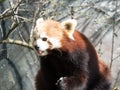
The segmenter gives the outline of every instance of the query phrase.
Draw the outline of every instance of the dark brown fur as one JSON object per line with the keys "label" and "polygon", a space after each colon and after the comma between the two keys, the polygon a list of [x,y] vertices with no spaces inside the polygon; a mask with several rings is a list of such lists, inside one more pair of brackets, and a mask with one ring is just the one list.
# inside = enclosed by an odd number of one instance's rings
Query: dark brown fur
{"label": "dark brown fur", "polygon": [[[46,56],[41,57],[41,68],[38,73],[36,79],[36,89],[39,90],[110,90],[110,73],[108,68],[104,63],[100,61],[93,46],[86,37],[77,31],[75,31],[74,34],[74,40],[69,39],[66,35],[64,35],[64,39],[61,41],[63,45],[63,47],[57,50],[53,50],[48,52],[50,53]],[[61,79],[59,78],[64,77]]]}

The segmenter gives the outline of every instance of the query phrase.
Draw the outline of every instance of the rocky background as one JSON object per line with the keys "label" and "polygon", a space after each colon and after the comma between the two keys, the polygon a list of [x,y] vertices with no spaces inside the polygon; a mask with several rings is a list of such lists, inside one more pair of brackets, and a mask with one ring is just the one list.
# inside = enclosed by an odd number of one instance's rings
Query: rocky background
{"label": "rocky background", "polygon": [[[110,68],[111,69],[112,83],[112,88],[120,88],[120,29],[120,1],[118,0],[0,0],[0,90],[35,90],[34,83],[35,76],[40,66],[39,65],[39,59],[34,52],[30,47],[29,45],[30,35],[31,30],[34,28],[36,19],[42,16],[45,20],[46,19],[50,18],[61,22],[61,21],[72,18],[76,19],[78,22],[77,29],[81,32],[85,34],[94,45],[99,55],[103,60]],[[9,38],[19,41],[27,43],[27,46],[26,46],[22,44],[17,45],[16,41],[9,43],[11,42],[7,39]],[[2,42],[6,41],[6,43]]]}

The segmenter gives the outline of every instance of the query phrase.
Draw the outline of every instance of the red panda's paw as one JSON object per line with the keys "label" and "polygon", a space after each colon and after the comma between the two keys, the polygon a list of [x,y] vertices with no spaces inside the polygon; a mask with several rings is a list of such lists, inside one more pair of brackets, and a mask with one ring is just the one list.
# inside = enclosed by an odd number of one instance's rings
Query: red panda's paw
{"label": "red panda's paw", "polygon": [[87,82],[86,84],[86,79],[84,82],[80,81],[78,77],[71,76],[73,77],[62,77],[57,81],[56,85],[58,86],[59,90],[85,90],[86,86]]}
{"label": "red panda's paw", "polygon": [[61,89],[59,90],[69,90],[68,87],[67,81],[67,77],[62,77],[57,81],[56,85]]}
{"label": "red panda's paw", "polygon": [[63,82],[65,78],[68,78],[66,77],[62,77],[58,80],[57,81],[56,85],[58,85]]}

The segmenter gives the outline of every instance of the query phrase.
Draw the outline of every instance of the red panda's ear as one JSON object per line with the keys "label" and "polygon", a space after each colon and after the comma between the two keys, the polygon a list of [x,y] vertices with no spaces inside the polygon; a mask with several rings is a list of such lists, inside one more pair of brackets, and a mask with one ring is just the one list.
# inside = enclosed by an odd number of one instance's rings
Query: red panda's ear
{"label": "red panda's ear", "polygon": [[62,24],[62,29],[63,27],[66,31],[69,37],[70,38],[74,40],[73,34],[76,26],[77,25],[77,21],[73,19],[71,19],[69,20],[64,21],[60,24]]}
{"label": "red panda's ear", "polygon": [[37,26],[44,21],[43,18],[39,18],[38,20],[37,18],[36,25]]}
{"label": "red panda's ear", "polygon": [[36,20],[36,26],[35,28],[31,30],[30,37],[30,43],[33,43],[34,40],[33,39],[36,33],[35,34],[36,30],[36,27],[39,26],[41,22],[42,23],[44,21],[43,18],[40,18]]}

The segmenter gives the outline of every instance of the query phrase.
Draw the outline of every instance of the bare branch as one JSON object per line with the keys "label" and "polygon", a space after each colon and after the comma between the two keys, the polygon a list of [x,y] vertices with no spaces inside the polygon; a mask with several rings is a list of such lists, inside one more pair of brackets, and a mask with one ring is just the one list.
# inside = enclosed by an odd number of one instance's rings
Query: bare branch
{"label": "bare branch", "polygon": [[14,12],[10,9],[5,10],[0,16],[0,19],[3,19],[14,15]]}
{"label": "bare branch", "polygon": [[114,60],[118,59],[120,56],[119,54],[118,56],[117,56],[114,58],[112,59]]}
{"label": "bare branch", "polygon": [[18,34],[19,32],[19,36],[23,42],[24,41],[26,40],[24,39],[22,34],[19,30]]}
{"label": "bare branch", "polygon": [[114,39],[115,27],[115,18],[113,18],[113,25],[112,38],[112,46],[111,53],[111,57],[110,68],[112,68],[113,59],[114,47]]}
{"label": "bare branch", "polygon": [[[114,83],[113,87],[116,87],[116,85],[118,82],[120,75],[120,69],[117,74],[117,76],[115,80],[115,83]],[[115,90],[116,90],[116,89],[115,88]]]}
{"label": "bare branch", "polygon": [[112,20],[113,18],[112,22],[113,26],[112,29],[112,44],[111,55],[110,68],[111,69],[112,68],[112,64],[114,60],[113,61],[114,48],[114,41],[115,43],[114,39],[115,37],[115,33],[116,27],[115,29],[116,23],[116,18],[118,6],[118,4],[117,0],[115,0],[116,5],[114,17],[113,15]]}
{"label": "bare branch", "polygon": [[9,8],[5,10],[1,15],[0,13],[0,19],[3,19],[8,17],[13,16],[16,14],[14,13],[19,6],[22,2],[23,0],[19,1],[13,8]]}
{"label": "bare branch", "polygon": [[0,43],[3,43],[14,44],[26,47],[32,49],[33,49],[33,48],[32,44],[28,44],[28,43],[24,41],[16,40],[8,38],[8,39],[0,41]]}
{"label": "bare branch", "polygon": [[[23,23],[27,21],[27,19],[25,19],[25,20],[18,23],[17,21],[13,22],[10,29],[5,38],[7,39],[10,35],[15,29],[16,28]],[[29,19],[29,21],[30,21],[30,20]]]}
{"label": "bare branch", "polygon": [[17,17],[24,20],[25,21],[32,22],[32,19],[30,19],[20,16],[17,15]]}
{"label": "bare branch", "polygon": [[15,31],[15,28],[19,26],[21,23],[13,22],[13,24],[12,24],[10,29],[8,33],[5,38],[7,39],[13,31],[14,29]]}
{"label": "bare branch", "polygon": [[13,10],[13,11],[17,11],[16,10],[20,5],[22,2],[23,1],[25,0],[20,0],[16,5]]}

